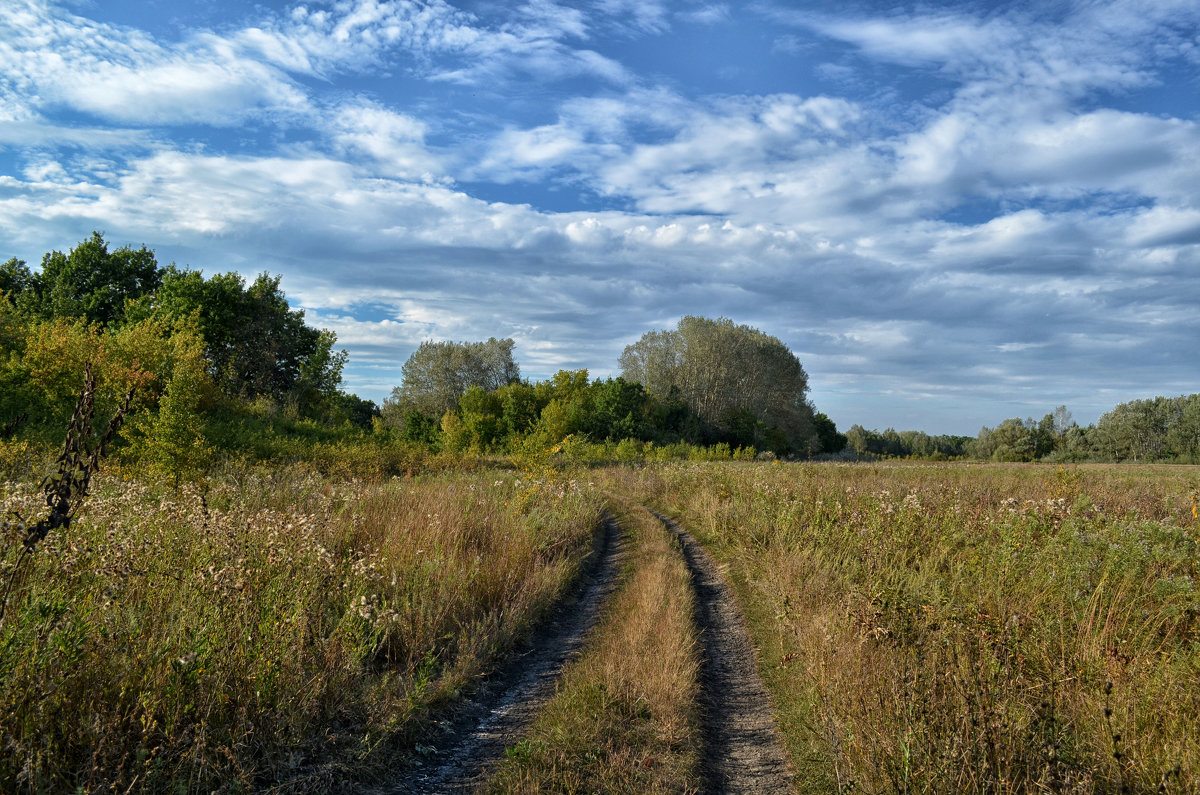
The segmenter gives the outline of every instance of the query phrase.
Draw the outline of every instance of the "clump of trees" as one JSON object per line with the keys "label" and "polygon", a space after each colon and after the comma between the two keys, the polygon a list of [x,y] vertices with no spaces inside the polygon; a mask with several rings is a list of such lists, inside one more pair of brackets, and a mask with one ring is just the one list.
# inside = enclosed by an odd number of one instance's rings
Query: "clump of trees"
{"label": "clump of trees", "polygon": [[620,358],[623,378],[643,385],[647,393],[658,401],[681,403],[699,423],[698,431],[712,440],[805,455],[821,451],[823,441],[817,430],[814,411],[807,399],[807,375],[798,359],[780,340],[748,326],[735,324],[727,318],[711,319],[689,316],[682,318],[675,329],[649,332],[625,349]]}
{"label": "clump of trees", "polygon": [[123,435],[123,454],[175,474],[207,463],[219,447],[234,452],[253,439],[255,428],[270,437],[287,433],[283,423],[321,428],[370,428],[374,405],[339,390],[346,353],[335,349],[335,334],[306,325],[303,311],[291,309],[276,277],[264,273],[249,284],[236,272],[205,277],[199,271],[159,266],[151,250],[123,247],[112,250],[98,231],[67,253],[47,253],[36,272],[15,257],[0,265],[0,424],[18,415],[30,418],[20,432],[33,441],[53,442],[71,415],[86,363],[95,372],[97,411],[109,411],[130,391],[135,395]]}
{"label": "clump of trees", "polygon": [[513,340],[490,339],[485,342],[426,342],[404,364],[402,381],[382,407],[382,425],[408,440],[440,445],[452,451],[503,451],[527,444],[552,445],[569,436],[614,443],[625,440],[656,445],[684,444],[800,455],[839,449],[845,442],[827,416],[816,414],[806,399],[807,377],[799,361],[778,339],[726,319],[684,318],[674,330],[648,332],[621,355],[622,376],[591,381],[587,370],[561,371],[545,382],[522,381],[512,356]]}

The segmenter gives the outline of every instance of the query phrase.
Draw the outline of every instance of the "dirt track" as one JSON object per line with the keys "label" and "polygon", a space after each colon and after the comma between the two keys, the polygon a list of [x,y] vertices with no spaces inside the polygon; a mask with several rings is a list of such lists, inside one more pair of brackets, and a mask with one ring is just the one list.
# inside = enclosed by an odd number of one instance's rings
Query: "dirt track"
{"label": "dirt track", "polygon": [[[505,755],[505,748],[517,740],[552,696],[565,662],[577,655],[615,589],[622,556],[620,529],[614,519],[606,517],[599,553],[572,596],[558,606],[532,640],[488,680],[437,737],[430,737],[424,745],[437,748],[424,763],[410,770],[393,786],[377,790],[378,795],[401,793],[464,793],[478,790]],[[679,540],[696,595],[695,621],[701,633],[702,793],[791,793],[792,776],[777,734],[769,700],[756,669],[756,656],[732,593],[714,562],[694,538],[669,518],[655,514]]]}
{"label": "dirt track", "polygon": [[703,740],[702,763],[705,793],[786,793],[792,791],[792,775],[779,739],[768,697],[756,668],[756,657],[742,618],[729,587],[715,564],[698,542],[677,524],[661,514],[655,514],[680,540],[697,596],[696,619],[702,638],[701,696]]}
{"label": "dirt track", "polygon": [[493,674],[438,737],[431,737],[424,743],[437,749],[423,764],[407,772],[395,786],[381,789],[380,793],[459,793],[476,791],[486,780],[489,773],[504,757],[505,747],[518,738],[554,693],[554,687],[565,663],[579,652],[616,586],[621,563],[622,549],[620,530],[614,518],[606,516],[599,553],[572,596],[556,607],[529,643]]}

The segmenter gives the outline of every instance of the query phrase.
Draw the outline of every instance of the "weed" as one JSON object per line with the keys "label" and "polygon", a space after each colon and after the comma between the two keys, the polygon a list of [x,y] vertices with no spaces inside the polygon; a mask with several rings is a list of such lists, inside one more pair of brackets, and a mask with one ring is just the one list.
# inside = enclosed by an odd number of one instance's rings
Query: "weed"
{"label": "weed", "polygon": [[[580,487],[536,495],[523,515],[504,506],[516,493],[511,478],[465,473],[372,483],[328,480],[303,467],[270,470],[229,468],[211,479],[179,487],[101,475],[91,479],[91,495],[71,522],[71,532],[48,534],[22,576],[22,599],[11,604],[0,637],[0,791],[84,791],[338,790],[387,775],[399,759],[415,753],[433,721],[515,644],[573,578],[591,549],[600,496]],[[3,498],[26,516],[41,492],[9,483]]]}
{"label": "weed", "polygon": [[[110,420],[104,432],[94,441],[92,426],[95,410],[96,383],[89,362],[84,367],[84,384],[67,428],[63,449],[56,460],[57,470],[42,481],[41,488],[48,513],[46,517],[36,522],[29,522],[17,512],[13,512],[22,549],[8,573],[0,606],[0,627],[2,627],[12,589],[17,581],[26,561],[51,531],[58,529],[67,530],[82,501],[87,495],[92,475],[99,469],[100,461],[119,430],[133,400],[134,388],[129,392]],[[5,522],[6,531],[13,523]]]}

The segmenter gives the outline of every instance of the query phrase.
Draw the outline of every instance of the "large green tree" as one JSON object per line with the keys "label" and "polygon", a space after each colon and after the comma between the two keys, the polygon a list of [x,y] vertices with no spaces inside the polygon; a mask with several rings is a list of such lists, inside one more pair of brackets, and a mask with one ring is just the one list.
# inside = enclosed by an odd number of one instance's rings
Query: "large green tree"
{"label": "large green tree", "polygon": [[238,273],[218,273],[207,279],[198,271],[170,266],[164,272],[153,302],[140,310],[177,318],[194,317],[203,339],[210,372],[223,393],[246,400],[266,396],[280,401],[293,400],[307,412],[335,400],[347,353],[333,349],[337,339],[333,332],[306,325],[304,310],[292,310],[280,286],[280,277],[263,273],[248,285]]}
{"label": "large green tree", "polygon": [[627,347],[620,358],[623,379],[642,384],[647,392],[660,401],[682,400],[704,423],[735,443],[792,452],[809,453],[819,448],[812,407],[807,401],[807,376],[800,362],[780,340],[752,327],[734,324],[732,320],[686,316],[674,330],[648,332],[639,341]]}
{"label": "large green tree", "polygon": [[[80,317],[92,322],[108,325],[124,320],[127,301],[141,298],[156,290],[161,283],[162,274],[153,252],[145,247],[134,249],[127,246],[111,251],[100,232],[93,232],[92,236],[66,254],[58,251],[49,252],[43,258],[40,272],[32,275],[17,298],[18,305],[30,308],[45,317]],[[20,278],[20,268],[5,265],[5,279],[11,282]]]}

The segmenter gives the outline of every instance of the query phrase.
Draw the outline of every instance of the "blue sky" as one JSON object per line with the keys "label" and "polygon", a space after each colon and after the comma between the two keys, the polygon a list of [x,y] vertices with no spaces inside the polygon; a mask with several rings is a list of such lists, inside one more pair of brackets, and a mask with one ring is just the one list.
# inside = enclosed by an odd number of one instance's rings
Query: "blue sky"
{"label": "blue sky", "polygon": [[645,1],[496,2],[136,0],[5,0],[0,5],[0,255],[36,263],[47,249],[66,250],[98,228],[113,245],[148,245],[161,260],[213,272],[281,273],[288,297],[351,352],[346,388],[379,402],[390,392],[409,353],[423,340],[514,337],[523,374],[538,380],[566,367],[615,376],[621,349],[648,330],[673,326],[682,315],[726,316],[776,335],[796,353],[810,375],[811,399],[838,423],[970,434],[1011,416],[1040,416],[1064,403],[1085,423],[1122,400],[1200,391],[1200,5],[1193,0],[961,3]]}

